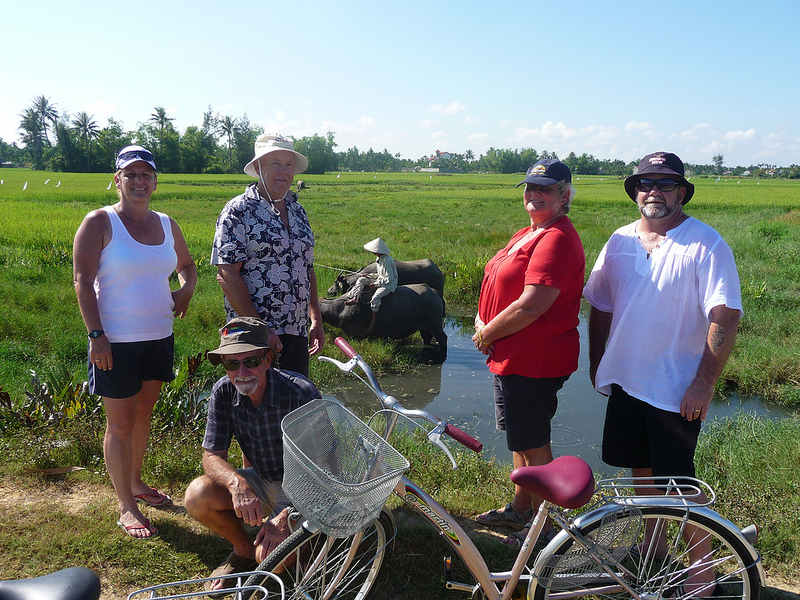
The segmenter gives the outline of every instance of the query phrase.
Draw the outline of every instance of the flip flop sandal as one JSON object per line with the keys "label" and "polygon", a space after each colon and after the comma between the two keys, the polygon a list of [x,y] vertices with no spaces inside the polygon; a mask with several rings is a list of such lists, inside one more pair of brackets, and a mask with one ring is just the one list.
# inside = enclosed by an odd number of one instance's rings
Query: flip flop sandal
{"label": "flip flop sandal", "polygon": [[[163,507],[172,504],[171,498],[167,495],[160,492],[156,489],[151,487],[151,492],[148,492],[133,496],[137,501],[151,507]],[[158,500],[154,501],[148,500],[147,498],[155,498]]]}
{"label": "flip flop sandal", "polygon": [[225,590],[235,586],[237,581],[235,577],[229,577],[233,575],[254,570],[259,565],[255,560],[237,555],[232,551],[223,563],[220,564],[210,575],[210,580],[205,582],[204,586],[205,592],[212,592],[211,587],[216,579],[222,579],[223,583],[223,587],[216,594],[207,594],[211,597],[220,597],[226,595]]}
{"label": "flip flop sandal", "polygon": [[[137,540],[148,540],[157,537],[158,533],[151,525],[150,521],[146,519],[144,524],[140,524],[125,526],[119,519],[117,522],[117,526],[119,527],[130,537]],[[135,532],[140,530],[148,531],[150,535],[144,536],[139,536],[133,534]]]}
{"label": "flip flop sandal", "polygon": [[524,528],[533,516],[533,509],[523,512],[519,512],[513,507],[512,503],[508,503],[503,509],[493,509],[474,518],[479,523],[490,526],[496,526],[500,525],[520,529]]}

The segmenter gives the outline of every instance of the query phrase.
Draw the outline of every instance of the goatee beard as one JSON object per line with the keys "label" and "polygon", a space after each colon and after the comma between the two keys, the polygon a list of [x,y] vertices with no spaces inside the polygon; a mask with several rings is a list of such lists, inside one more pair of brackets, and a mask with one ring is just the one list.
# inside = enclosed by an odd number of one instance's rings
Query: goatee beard
{"label": "goatee beard", "polygon": [[256,390],[258,386],[258,381],[256,377],[251,379],[244,380],[238,379],[233,381],[234,386],[241,395],[247,396],[251,396]]}

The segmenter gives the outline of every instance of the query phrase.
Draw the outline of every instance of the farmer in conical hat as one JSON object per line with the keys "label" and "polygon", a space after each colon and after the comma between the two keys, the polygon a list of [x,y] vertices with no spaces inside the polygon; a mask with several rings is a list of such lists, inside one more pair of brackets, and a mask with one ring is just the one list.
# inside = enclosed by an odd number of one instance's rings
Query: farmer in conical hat
{"label": "farmer in conical hat", "polygon": [[395,291],[398,281],[398,272],[390,250],[384,241],[379,237],[363,245],[364,249],[376,255],[377,270],[376,274],[371,274],[360,277],[347,294],[348,299],[345,304],[352,305],[356,304],[362,292],[366,289],[375,289],[370,302],[370,307],[372,312],[371,323],[364,333],[370,334],[374,332],[376,320],[381,304],[382,298]]}

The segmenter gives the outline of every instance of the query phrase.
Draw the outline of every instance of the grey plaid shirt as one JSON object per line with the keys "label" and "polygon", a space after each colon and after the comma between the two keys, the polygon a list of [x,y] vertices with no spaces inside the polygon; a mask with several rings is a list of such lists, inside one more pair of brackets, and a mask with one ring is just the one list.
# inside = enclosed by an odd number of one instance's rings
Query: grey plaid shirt
{"label": "grey plaid shirt", "polygon": [[218,380],[213,387],[209,398],[208,417],[203,444],[205,450],[223,452],[228,450],[234,436],[237,440],[244,454],[254,469],[267,481],[281,481],[283,477],[283,447],[280,423],[285,415],[315,398],[321,398],[319,391],[309,380],[297,373],[270,368],[268,372],[269,381],[264,399],[258,408],[254,408],[249,397],[240,395],[226,375]]}

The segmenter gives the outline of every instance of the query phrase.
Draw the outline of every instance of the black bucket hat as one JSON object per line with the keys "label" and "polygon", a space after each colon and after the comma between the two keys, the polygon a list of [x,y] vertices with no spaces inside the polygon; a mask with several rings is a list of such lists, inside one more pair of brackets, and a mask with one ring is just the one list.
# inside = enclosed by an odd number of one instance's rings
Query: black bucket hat
{"label": "black bucket hat", "polygon": [[684,205],[689,202],[694,193],[694,185],[687,181],[684,175],[685,171],[683,162],[676,154],[664,152],[657,152],[645,156],[639,164],[636,173],[626,178],[624,182],[624,187],[626,192],[632,200],[636,201],[636,185],[640,179],[656,175],[663,175],[671,177],[679,181],[687,190],[682,203]]}

